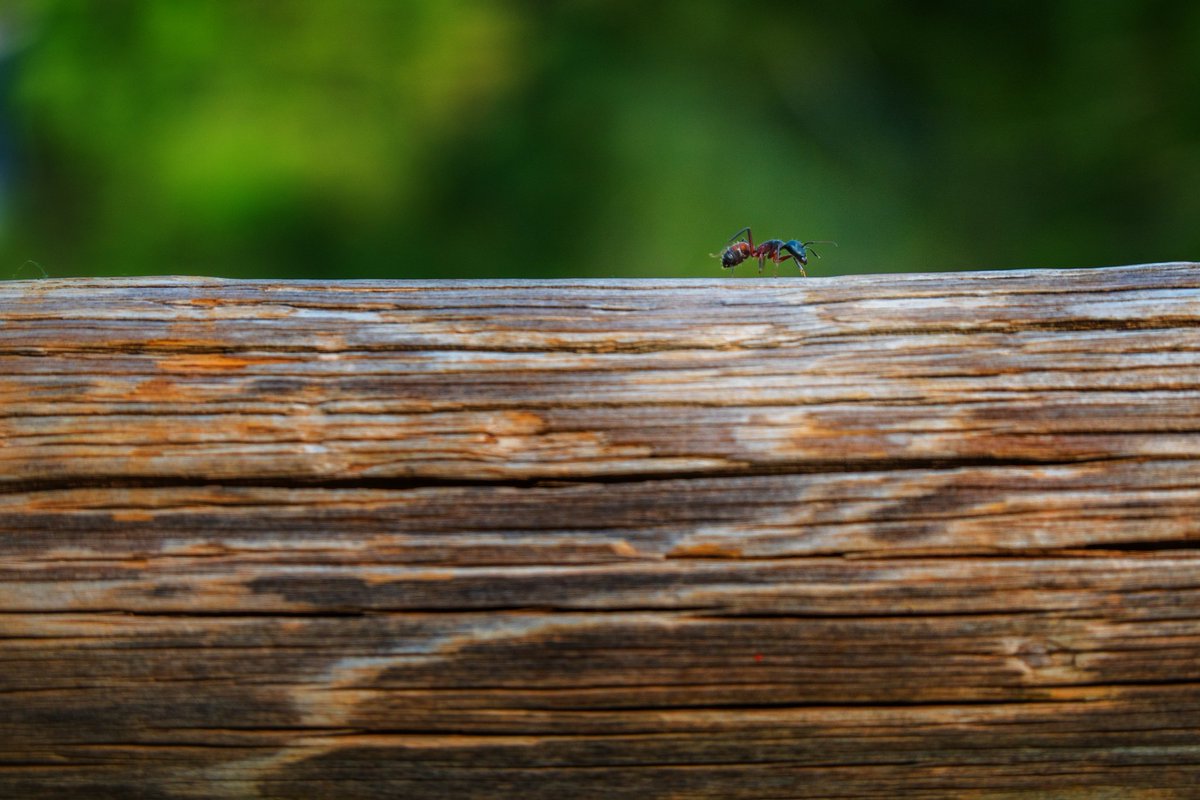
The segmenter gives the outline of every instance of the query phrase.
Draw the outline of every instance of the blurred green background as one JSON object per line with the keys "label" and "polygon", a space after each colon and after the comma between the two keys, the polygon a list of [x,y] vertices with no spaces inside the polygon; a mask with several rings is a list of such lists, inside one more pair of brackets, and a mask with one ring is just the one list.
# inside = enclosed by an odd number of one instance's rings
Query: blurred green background
{"label": "blurred green background", "polygon": [[758,238],[836,239],[811,273],[1085,266],[1200,258],[1200,3],[1085,0],[1054,2],[775,2],[534,0],[3,0],[0,10],[0,277],[35,277],[32,258],[52,276],[192,273],[246,277],[720,276],[713,254],[739,228],[751,224]]}

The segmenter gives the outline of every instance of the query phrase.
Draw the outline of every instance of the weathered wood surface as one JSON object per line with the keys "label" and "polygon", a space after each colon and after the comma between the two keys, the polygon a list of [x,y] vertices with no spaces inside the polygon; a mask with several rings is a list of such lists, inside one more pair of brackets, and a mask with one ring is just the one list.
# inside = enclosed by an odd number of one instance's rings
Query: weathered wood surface
{"label": "weathered wood surface", "polygon": [[1197,797],[1200,762],[1200,266],[1178,264],[1099,270],[721,281],[256,283],[193,279],[46,280],[0,283],[0,797],[29,798],[466,798]]}

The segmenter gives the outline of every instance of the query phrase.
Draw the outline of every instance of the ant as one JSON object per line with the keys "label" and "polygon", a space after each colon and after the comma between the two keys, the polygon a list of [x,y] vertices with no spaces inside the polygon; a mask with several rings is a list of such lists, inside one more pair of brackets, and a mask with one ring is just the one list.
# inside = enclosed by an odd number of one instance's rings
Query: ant
{"label": "ant", "polygon": [[[768,258],[777,265],[790,258],[794,259],[802,276],[807,277],[804,267],[808,262],[807,256],[809,252],[820,259],[819,254],[809,246],[813,244],[830,244],[837,246],[837,242],[825,241],[814,241],[800,242],[796,240],[785,241],[776,239],[768,240],[757,246],[754,245],[750,228],[746,227],[734,235],[720,255],[722,267],[731,270],[737,265],[750,258],[758,258],[759,273],[762,273],[765,262]],[[738,241],[745,235],[745,241]]]}

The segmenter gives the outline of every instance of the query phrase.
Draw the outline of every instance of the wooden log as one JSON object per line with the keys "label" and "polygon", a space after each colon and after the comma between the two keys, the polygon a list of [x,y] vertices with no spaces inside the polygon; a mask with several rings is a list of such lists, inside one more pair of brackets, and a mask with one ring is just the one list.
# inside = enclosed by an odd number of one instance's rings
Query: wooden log
{"label": "wooden log", "polygon": [[1196,797],[1200,765],[1200,272],[1194,263],[1108,269],[732,281],[244,282],[183,278],[20,281],[0,285],[0,797],[22,798],[587,798]]}

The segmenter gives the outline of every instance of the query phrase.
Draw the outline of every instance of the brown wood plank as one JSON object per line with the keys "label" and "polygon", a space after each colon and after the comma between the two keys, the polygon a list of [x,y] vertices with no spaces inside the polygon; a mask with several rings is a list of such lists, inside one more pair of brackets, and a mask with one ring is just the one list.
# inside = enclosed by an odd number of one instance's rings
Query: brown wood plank
{"label": "brown wood plank", "polygon": [[1200,271],[1192,263],[1094,270],[853,277],[816,280],[646,281],[243,282],[185,278],[43,280],[0,283],[0,798],[593,797],[666,798],[1189,798],[1200,780]]}

